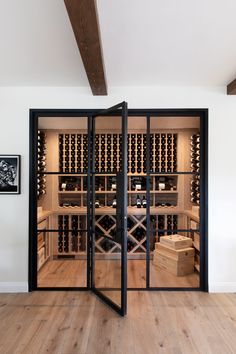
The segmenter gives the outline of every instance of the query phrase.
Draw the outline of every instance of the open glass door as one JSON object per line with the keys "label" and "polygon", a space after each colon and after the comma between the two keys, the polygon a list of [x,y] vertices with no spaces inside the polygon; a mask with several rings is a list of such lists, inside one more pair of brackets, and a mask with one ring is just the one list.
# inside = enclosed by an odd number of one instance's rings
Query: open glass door
{"label": "open glass door", "polygon": [[109,305],[121,315],[125,316],[127,307],[127,103],[124,102],[106,110],[97,113],[92,119],[91,133],[92,135],[91,143],[92,153],[90,177],[91,177],[92,196],[91,215],[92,226],[91,269],[91,288],[101,299]]}

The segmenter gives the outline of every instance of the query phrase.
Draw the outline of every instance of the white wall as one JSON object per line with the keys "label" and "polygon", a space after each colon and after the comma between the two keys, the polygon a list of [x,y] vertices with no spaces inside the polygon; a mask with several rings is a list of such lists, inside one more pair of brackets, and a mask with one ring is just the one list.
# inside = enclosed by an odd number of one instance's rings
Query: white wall
{"label": "white wall", "polygon": [[110,106],[124,100],[128,101],[129,108],[209,108],[209,281],[210,291],[236,291],[236,231],[235,227],[236,213],[236,191],[235,187],[236,173],[235,143],[236,139],[236,97],[226,95],[225,88],[183,88],[177,87],[167,88],[150,87],[134,88],[128,87],[111,89],[108,97],[93,97],[89,89],[83,88],[0,88],[0,154],[22,154],[22,194],[17,196],[0,196],[0,291],[27,291],[28,265],[28,210],[29,138],[29,108],[102,108]]}

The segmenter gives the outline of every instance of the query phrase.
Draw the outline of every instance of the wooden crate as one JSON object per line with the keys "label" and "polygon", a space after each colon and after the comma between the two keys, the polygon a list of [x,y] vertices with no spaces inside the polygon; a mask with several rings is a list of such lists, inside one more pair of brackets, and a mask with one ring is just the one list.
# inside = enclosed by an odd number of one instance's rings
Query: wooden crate
{"label": "wooden crate", "polygon": [[162,244],[159,242],[158,241],[155,245],[155,250],[159,251],[168,256],[168,255],[177,261],[182,261],[187,260],[190,258],[194,258],[195,253],[195,249],[191,247],[186,248],[182,249],[178,249],[176,250],[166,246],[167,245]]}
{"label": "wooden crate", "polygon": [[161,251],[155,249],[153,259],[153,264],[164,270],[165,270],[174,275],[178,276],[182,276],[186,275],[191,274],[194,272],[194,257],[190,257],[186,260],[182,261],[178,261],[176,260],[172,257]]}
{"label": "wooden crate", "polygon": [[164,236],[160,237],[160,243],[165,245],[173,249],[180,249],[187,248],[192,246],[192,239],[181,235],[176,234],[174,235]]}

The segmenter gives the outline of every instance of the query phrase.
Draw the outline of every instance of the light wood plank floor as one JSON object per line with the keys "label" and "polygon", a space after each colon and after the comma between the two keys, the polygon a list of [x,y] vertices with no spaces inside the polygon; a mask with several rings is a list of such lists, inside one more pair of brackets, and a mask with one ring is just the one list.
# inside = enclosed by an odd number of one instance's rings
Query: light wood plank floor
{"label": "light wood plank floor", "polygon": [[[38,281],[39,287],[86,287],[86,269],[87,265],[85,260],[53,260],[46,263],[39,272]],[[150,285],[153,287],[199,287],[199,278],[196,272],[187,276],[177,277],[155,266],[151,260],[150,267]],[[95,268],[96,282],[97,286],[104,287],[119,287],[120,281],[120,262],[116,260],[97,260]],[[128,277],[128,287],[137,288],[146,288],[146,260],[128,260],[128,265],[127,269]]]}
{"label": "light wood plank floor", "polygon": [[218,354],[236,353],[236,294],[210,294],[198,292],[137,292],[128,292],[128,314],[126,318],[121,318],[104,304],[94,295],[89,292],[38,292],[26,294],[0,294],[0,354],[6,354],[144,354],[179,354],[183,353]]}

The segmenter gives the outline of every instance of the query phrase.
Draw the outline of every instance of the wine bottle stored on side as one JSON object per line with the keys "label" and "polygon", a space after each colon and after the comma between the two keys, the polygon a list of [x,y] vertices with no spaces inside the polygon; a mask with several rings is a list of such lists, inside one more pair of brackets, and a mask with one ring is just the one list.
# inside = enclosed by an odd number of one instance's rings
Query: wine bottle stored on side
{"label": "wine bottle stored on side", "polygon": [[142,203],[140,198],[138,194],[137,198],[136,203],[137,208],[141,208]]}
{"label": "wine bottle stored on side", "polygon": [[147,202],[145,196],[143,196],[142,203],[142,207],[145,208],[147,207]]}
{"label": "wine bottle stored on side", "polygon": [[115,208],[117,207],[117,202],[116,195],[115,195],[112,202],[112,207]]}

